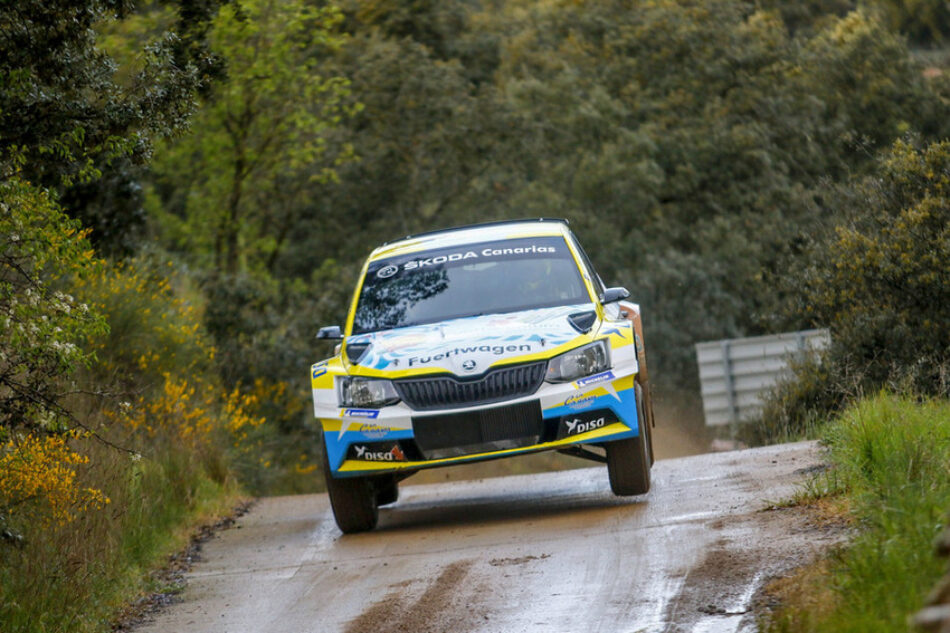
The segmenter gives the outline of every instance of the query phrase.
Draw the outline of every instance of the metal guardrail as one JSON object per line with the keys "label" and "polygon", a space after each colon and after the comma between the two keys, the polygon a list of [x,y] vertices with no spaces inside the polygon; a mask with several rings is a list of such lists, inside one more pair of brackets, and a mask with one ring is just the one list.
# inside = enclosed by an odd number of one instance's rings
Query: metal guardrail
{"label": "metal guardrail", "polygon": [[793,332],[774,335],[696,343],[696,350],[706,426],[719,426],[737,423],[756,417],[761,409],[762,396],[789,370],[789,360],[810,350],[821,350],[830,344],[830,335],[827,329]]}

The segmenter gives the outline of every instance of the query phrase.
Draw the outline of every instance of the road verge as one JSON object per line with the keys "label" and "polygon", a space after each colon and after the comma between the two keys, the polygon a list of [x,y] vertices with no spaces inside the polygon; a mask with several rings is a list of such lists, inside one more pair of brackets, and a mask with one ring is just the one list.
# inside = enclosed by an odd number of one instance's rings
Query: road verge
{"label": "road verge", "polygon": [[823,439],[828,448],[831,470],[816,474],[796,502],[805,505],[822,504],[842,520],[852,521],[857,528],[850,542],[813,565],[799,570],[794,576],[771,584],[766,593],[779,600],[781,606],[771,614],[762,629],[771,633],[800,632],[824,632],[907,631],[909,618],[924,605],[928,594],[946,569],[946,562],[932,547],[944,523],[950,503],[950,403],[938,400],[921,401],[882,393],[852,406],[823,430]]}

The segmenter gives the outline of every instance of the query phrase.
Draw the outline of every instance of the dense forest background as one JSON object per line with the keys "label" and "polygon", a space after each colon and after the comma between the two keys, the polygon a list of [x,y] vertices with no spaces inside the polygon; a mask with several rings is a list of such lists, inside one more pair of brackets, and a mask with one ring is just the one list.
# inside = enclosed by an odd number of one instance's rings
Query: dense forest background
{"label": "dense forest background", "polygon": [[[818,326],[831,328],[834,344],[824,358],[809,360],[774,396],[764,424],[752,428],[757,442],[792,437],[855,397],[886,385],[917,395],[950,394],[950,80],[950,11],[942,0],[341,0],[21,0],[0,5],[0,552],[0,590],[24,599],[0,601],[0,617],[15,630],[95,630],[137,585],[121,582],[130,568],[147,568],[178,526],[238,495],[319,489],[317,435],[309,411],[308,366],[331,352],[313,339],[318,326],[342,323],[359,267],[372,247],[410,233],[490,220],[544,216],[568,218],[607,284],[626,286],[644,309],[647,347],[660,404],[685,417],[699,405],[694,342]],[[71,607],[52,606],[61,595],[75,596]]]}
{"label": "dense forest background", "polygon": [[[627,286],[645,311],[649,350],[664,402],[699,404],[693,342],[830,323],[798,309],[799,283],[786,281],[787,272],[807,268],[814,259],[808,245],[861,207],[860,200],[843,200],[837,188],[874,171],[876,154],[899,138],[917,146],[948,135],[948,83],[940,50],[948,21],[939,2],[925,12],[917,3],[653,2],[471,1],[343,2],[337,10],[264,0],[228,5],[211,27],[209,39],[227,71],[208,88],[187,134],[159,146],[149,168],[126,176],[135,183],[141,215],[127,216],[129,199],[95,212],[118,230],[91,234],[103,252],[162,252],[187,269],[207,299],[205,321],[221,352],[226,380],[247,385],[263,375],[293,385],[287,393],[302,397],[308,363],[330,349],[315,347],[311,335],[320,324],[342,323],[359,264],[375,245],[410,233],[480,221],[541,216],[568,217],[607,283]],[[302,424],[285,416],[285,429]]]}

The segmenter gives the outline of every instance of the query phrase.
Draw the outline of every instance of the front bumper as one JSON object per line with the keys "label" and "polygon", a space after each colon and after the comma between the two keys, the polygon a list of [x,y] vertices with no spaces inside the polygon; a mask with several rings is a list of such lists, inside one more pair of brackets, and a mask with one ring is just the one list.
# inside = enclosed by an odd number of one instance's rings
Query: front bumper
{"label": "front bumper", "polygon": [[636,363],[626,372],[615,369],[569,383],[553,384],[545,383],[532,395],[487,405],[436,411],[416,412],[403,403],[379,409],[336,409],[334,417],[327,417],[327,410],[319,419],[323,428],[330,470],[335,478],[409,471],[561,448],[576,444],[594,444],[638,436],[637,407],[634,386]]}

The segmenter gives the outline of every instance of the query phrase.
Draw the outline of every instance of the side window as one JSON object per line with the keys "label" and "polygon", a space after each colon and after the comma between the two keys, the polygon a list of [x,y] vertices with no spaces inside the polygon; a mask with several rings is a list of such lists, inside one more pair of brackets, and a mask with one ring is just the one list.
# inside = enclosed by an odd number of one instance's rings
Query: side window
{"label": "side window", "polygon": [[584,265],[591,277],[595,292],[600,298],[604,295],[605,287],[600,277],[597,273],[585,251],[573,233],[570,234],[574,245],[577,249]]}

